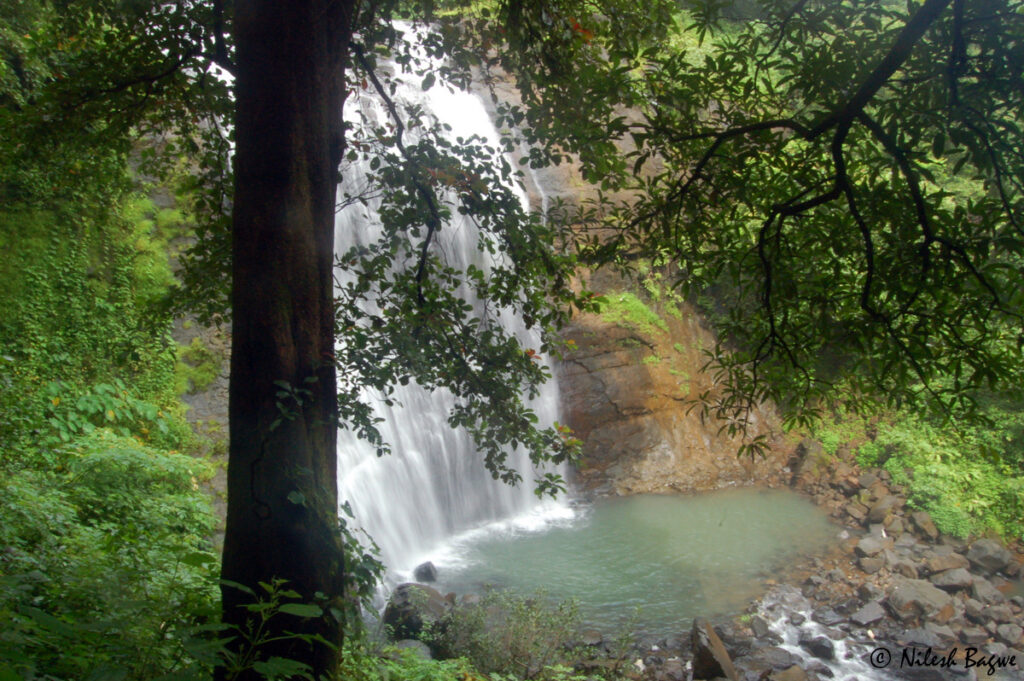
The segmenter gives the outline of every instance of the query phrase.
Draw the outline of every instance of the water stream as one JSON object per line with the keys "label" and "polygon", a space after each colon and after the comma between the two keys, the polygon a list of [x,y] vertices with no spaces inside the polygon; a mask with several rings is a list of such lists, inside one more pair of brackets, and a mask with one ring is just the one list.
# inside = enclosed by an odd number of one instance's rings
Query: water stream
{"label": "water stream", "polygon": [[[393,448],[391,456],[377,457],[374,448],[349,431],[341,430],[338,443],[340,499],[350,504],[358,523],[378,545],[391,584],[450,537],[488,523],[525,515],[540,523],[546,516],[563,517],[568,511],[564,502],[540,502],[533,493],[535,473],[525,452],[512,452],[508,463],[524,477],[516,488],[491,479],[468,433],[453,430],[446,422],[455,400],[445,391],[430,392],[412,384],[396,388],[393,407],[373,395],[365,395],[373,404],[383,439]],[[418,77],[401,82],[393,97],[397,102],[417,105],[451,128],[450,138],[480,136],[497,149],[499,137],[481,101],[474,95],[437,86],[423,92]],[[470,264],[485,271],[493,263],[477,247],[476,226],[453,210],[453,219],[436,234],[432,248],[450,265],[465,270]],[[380,237],[379,200],[371,198],[365,204],[353,203],[339,212],[336,222],[336,250],[341,255],[354,245],[369,243]],[[387,113],[379,98],[358,92],[347,101],[346,121],[358,121],[360,112],[367,120],[387,122]],[[549,426],[558,413],[558,386],[552,379],[530,405]],[[510,313],[498,313],[503,325],[527,347],[540,347],[539,335]],[[367,184],[365,167],[347,166],[339,195],[356,194]],[[464,298],[477,305],[478,317],[486,314],[467,292]],[[526,207],[526,194],[517,188],[521,203]],[[408,131],[405,143],[410,144],[416,131]],[[345,285],[345,272],[339,272],[340,284]]]}

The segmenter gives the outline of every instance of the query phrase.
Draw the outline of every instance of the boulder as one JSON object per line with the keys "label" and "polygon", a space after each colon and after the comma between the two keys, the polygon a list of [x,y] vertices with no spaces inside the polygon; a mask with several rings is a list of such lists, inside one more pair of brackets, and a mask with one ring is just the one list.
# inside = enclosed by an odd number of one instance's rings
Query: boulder
{"label": "boulder", "polygon": [[997,638],[1009,646],[1016,646],[1021,643],[1021,639],[1024,634],[1024,629],[1019,625],[1011,623],[1000,624],[996,629]]}
{"label": "boulder", "polygon": [[753,616],[750,621],[750,627],[753,634],[756,638],[764,638],[768,636],[770,632],[769,626],[766,620],[759,616]]}
{"label": "boulder", "polygon": [[429,586],[413,583],[403,583],[395,589],[384,611],[383,620],[384,625],[389,628],[392,637],[398,640],[418,638],[425,630],[440,623],[451,607],[451,602],[437,590]]}
{"label": "boulder", "polygon": [[932,632],[924,628],[917,628],[904,631],[897,637],[898,642],[904,646],[920,648],[939,648],[941,643],[938,637]]}
{"label": "boulder", "polygon": [[1005,600],[1005,596],[986,579],[976,578],[971,587],[971,596],[975,599],[984,603],[994,604],[1001,603]]}
{"label": "boulder", "polygon": [[989,575],[1006,568],[1014,556],[1000,542],[990,539],[979,539],[971,545],[967,553],[968,560],[979,570]]}
{"label": "boulder", "polygon": [[399,650],[411,650],[414,656],[424,660],[429,660],[434,659],[429,647],[424,643],[418,640],[412,639],[404,639],[397,642],[394,647]]}
{"label": "boulder", "polygon": [[742,659],[740,663],[746,672],[753,672],[754,678],[758,678],[770,670],[781,671],[796,665],[801,661],[798,656],[778,646],[772,646],[759,649],[751,655]]}
{"label": "boulder", "polygon": [[845,508],[846,513],[859,524],[863,523],[867,516],[867,507],[856,501],[851,501]]}
{"label": "boulder", "polygon": [[833,660],[835,657],[834,645],[831,639],[825,636],[812,636],[808,634],[801,633],[799,640],[799,645],[814,656],[824,660]]}
{"label": "boulder", "polygon": [[939,532],[927,511],[919,511],[911,514],[911,520],[920,533],[933,542],[939,538]]}
{"label": "boulder", "polygon": [[866,489],[871,487],[880,480],[875,473],[869,471],[861,473],[858,479],[858,482],[861,487]]}
{"label": "boulder", "polygon": [[767,681],[807,681],[808,675],[799,665],[794,665],[784,670],[775,670],[771,672],[765,677]]}
{"label": "boulder", "polygon": [[976,622],[982,622],[985,618],[986,607],[982,602],[972,598],[968,598],[964,603],[964,611],[968,618]]}
{"label": "boulder", "polygon": [[889,516],[885,523],[886,530],[889,535],[895,537],[901,537],[905,531],[903,520],[898,516]]}
{"label": "boulder", "polygon": [[969,567],[969,561],[962,555],[954,552],[950,552],[944,555],[934,555],[928,558],[925,562],[925,569],[930,573],[938,573],[962,568],[965,569]]}
{"label": "boulder", "polygon": [[795,453],[799,460],[797,467],[797,475],[817,476],[821,472],[828,469],[831,457],[825,452],[821,444],[815,440],[809,438],[805,438],[797,445]]}
{"label": "boulder", "polygon": [[703,618],[696,618],[693,623],[691,634],[691,646],[693,658],[692,667],[694,681],[715,679],[724,677],[732,681],[737,681],[738,677],[732,662],[722,642],[712,627],[709,621]]}
{"label": "boulder", "polygon": [[869,582],[866,582],[857,587],[857,594],[862,600],[867,601],[877,600],[881,599],[884,594],[881,588],[874,584]]}
{"label": "boulder", "polygon": [[878,601],[873,601],[868,603],[851,615],[851,621],[861,626],[866,626],[880,620],[885,617],[885,611]]}
{"label": "boulder", "polygon": [[998,622],[1013,622],[1017,620],[1010,605],[1005,604],[994,605],[985,609],[985,614],[988,619]]}
{"label": "boulder", "polygon": [[908,621],[924,617],[928,618],[940,612],[943,608],[951,605],[951,596],[925,580],[902,578],[895,578],[893,582],[893,586],[886,600],[887,606],[896,617],[903,621]]}
{"label": "boulder", "polygon": [[428,561],[417,566],[413,572],[415,579],[420,582],[435,582],[437,579],[437,570],[435,566],[432,562]]}
{"label": "boulder", "polygon": [[840,615],[832,609],[828,607],[821,607],[814,610],[811,617],[814,621],[827,627],[831,627],[846,621],[846,618]]}
{"label": "boulder", "polygon": [[965,645],[972,646],[978,646],[987,642],[989,638],[988,634],[985,630],[978,627],[964,627],[960,633],[960,639]]}
{"label": "boulder", "polygon": [[956,645],[958,641],[957,636],[949,626],[932,622],[925,623],[925,630],[933,634],[938,639],[940,648],[949,648]]}
{"label": "boulder", "polygon": [[882,523],[898,506],[900,502],[899,498],[890,494],[886,494],[877,500],[869,509],[867,519],[869,523]]}
{"label": "boulder", "polygon": [[944,590],[952,592],[967,589],[972,585],[975,579],[973,575],[964,568],[956,568],[935,573],[928,579],[934,585]]}
{"label": "boulder", "polygon": [[686,681],[687,676],[685,667],[682,661],[678,658],[670,658],[665,661],[660,670],[660,674],[657,678],[661,681]]}
{"label": "boulder", "polygon": [[912,534],[905,532],[896,539],[895,546],[901,549],[911,549],[918,546],[918,541]]}
{"label": "boulder", "polygon": [[876,555],[884,549],[886,544],[882,539],[872,536],[866,536],[857,543],[855,550],[858,555],[864,557],[871,557]]}
{"label": "boulder", "polygon": [[913,579],[917,579],[919,575],[916,566],[909,560],[901,558],[897,558],[890,563],[890,568],[894,573]]}

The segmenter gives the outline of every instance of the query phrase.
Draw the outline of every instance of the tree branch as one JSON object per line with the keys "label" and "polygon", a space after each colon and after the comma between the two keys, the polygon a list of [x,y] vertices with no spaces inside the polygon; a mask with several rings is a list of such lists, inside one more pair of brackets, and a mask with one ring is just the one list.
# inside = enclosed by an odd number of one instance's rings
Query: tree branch
{"label": "tree branch", "polygon": [[[421,248],[415,277],[417,284],[417,303],[422,306],[425,302],[422,290],[422,283],[425,277],[427,260],[433,235],[440,227],[442,223],[440,212],[433,194],[413,173],[412,178],[418,194],[427,206],[430,216],[426,223],[427,233]],[[378,94],[383,100],[396,126],[396,145],[403,157],[413,166],[418,165],[404,145],[402,138],[405,128],[394,102],[378,78],[366,56],[362,45],[352,42],[351,47]]]}
{"label": "tree branch", "polygon": [[214,46],[214,54],[210,57],[213,62],[231,74],[235,76],[235,66],[228,54],[225,37],[224,13],[223,0],[213,0],[214,22],[213,30]]}
{"label": "tree branch", "polygon": [[858,89],[856,93],[839,108],[816,125],[810,132],[810,139],[816,137],[837,124],[846,121],[852,121],[874,97],[906,60],[914,47],[926,31],[942,13],[952,0],[926,0],[917,12],[912,16],[898,36],[895,43],[880,63],[868,76]]}

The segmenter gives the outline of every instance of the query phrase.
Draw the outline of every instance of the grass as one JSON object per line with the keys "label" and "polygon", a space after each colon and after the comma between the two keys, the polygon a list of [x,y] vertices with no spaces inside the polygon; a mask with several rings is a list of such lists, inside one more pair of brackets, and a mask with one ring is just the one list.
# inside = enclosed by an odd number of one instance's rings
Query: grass
{"label": "grass", "polygon": [[645,336],[653,337],[659,334],[668,332],[668,325],[664,320],[633,293],[625,292],[608,295],[602,306],[601,317],[605,322],[636,331]]}

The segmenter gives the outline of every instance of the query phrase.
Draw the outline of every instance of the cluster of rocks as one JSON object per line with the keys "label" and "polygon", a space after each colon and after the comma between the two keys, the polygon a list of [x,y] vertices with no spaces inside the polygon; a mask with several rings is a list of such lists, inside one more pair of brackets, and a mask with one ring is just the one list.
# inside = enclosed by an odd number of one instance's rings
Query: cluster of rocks
{"label": "cluster of rocks", "polygon": [[[911,678],[963,678],[968,671],[961,660],[967,648],[974,648],[993,658],[1014,662],[1012,668],[1018,674],[1024,670],[1024,596],[1010,596],[1022,574],[1022,559],[997,540],[982,538],[969,544],[940,534],[927,512],[907,510],[905,495],[885,471],[861,471],[853,464],[823,456],[819,446],[805,441],[798,448],[798,458],[794,463],[794,487],[808,493],[837,520],[849,528],[837,553],[796,569],[789,576],[811,603],[813,620],[827,633],[802,637],[798,644],[806,655],[802,664],[791,653],[771,645],[779,638],[757,616],[733,641],[746,658],[737,662],[740,677],[749,680],[787,672],[788,677],[832,676],[822,663],[834,660],[836,639],[888,644],[891,649],[930,649],[936,655],[953,655],[954,663],[945,667],[926,666],[893,671]],[[806,616],[796,611],[788,624],[799,627]],[[790,668],[795,664],[802,665],[799,674]]]}

